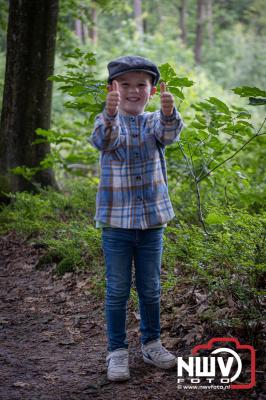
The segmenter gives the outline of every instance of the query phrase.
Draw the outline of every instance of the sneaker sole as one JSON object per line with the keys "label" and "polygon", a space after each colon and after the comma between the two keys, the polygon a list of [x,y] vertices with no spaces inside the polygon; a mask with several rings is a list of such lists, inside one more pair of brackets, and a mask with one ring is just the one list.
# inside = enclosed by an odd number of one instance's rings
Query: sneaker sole
{"label": "sneaker sole", "polygon": [[168,365],[164,364],[157,364],[148,358],[146,358],[143,354],[143,359],[145,363],[149,364],[162,369],[170,369],[176,367],[176,360],[174,360],[172,364]]}
{"label": "sneaker sole", "polygon": [[111,381],[125,381],[130,379],[130,373],[129,375],[123,376],[113,376],[107,375],[107,379]]}

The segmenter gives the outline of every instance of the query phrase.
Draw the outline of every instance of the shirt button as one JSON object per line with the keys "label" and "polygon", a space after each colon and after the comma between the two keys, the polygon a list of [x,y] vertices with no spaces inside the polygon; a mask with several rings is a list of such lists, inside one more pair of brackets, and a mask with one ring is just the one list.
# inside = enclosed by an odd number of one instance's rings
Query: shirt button
{"label": "shirt button", "polygon": [[139,157],[139,153],[136,152],[135,155],[136,159],[137,158]]}
{"label": "shirt button", "polygon": [[141,176],[136,176],[136,180],[141,180]]}
{"label": "shirt button", "polygon": [[137,134],[133,134],[134,139],[135,138],[139,136]]}
{"label": "shirt button", "polygon": [[142,198],[138,196],[137,199],[138,201],[142,201]]}

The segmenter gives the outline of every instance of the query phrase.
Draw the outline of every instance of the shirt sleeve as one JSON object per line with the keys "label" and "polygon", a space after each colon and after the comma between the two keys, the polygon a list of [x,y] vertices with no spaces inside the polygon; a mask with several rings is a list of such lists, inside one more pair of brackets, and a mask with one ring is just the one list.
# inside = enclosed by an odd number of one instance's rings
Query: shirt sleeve
{"label": "shirt sleeve", "polygon": [[118,114],[115,116],[109,116],[104,108],[104,111],[96,117],[93,133],[88,139],[92,146],[101,151],[110,151],[115,149],[119,146],[120,142],[120,129],[119,118]]}
{"label": "shirt sleeve", "polygon": [[180,140],[180,134],[182,130],[184,125],[181,117],[178,111],[177,111],[175,107],[171,116],[165,116],[161,110],[154,112],[154,130],[156,138],[161,144],[166,145],[171,144]]}

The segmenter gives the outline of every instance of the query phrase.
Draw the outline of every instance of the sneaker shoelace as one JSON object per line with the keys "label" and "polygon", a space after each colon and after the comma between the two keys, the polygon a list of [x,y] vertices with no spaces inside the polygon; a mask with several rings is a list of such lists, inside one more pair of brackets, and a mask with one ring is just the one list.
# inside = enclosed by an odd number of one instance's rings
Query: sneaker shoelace
{"label": "sneaker shoelace", "polygon": [[148,352],[149,352],[155,355],[156,356],[164,356],[172,354],[162,346],[157,346],[159,347],[149,349]]}
{"label": "sneaker shoelace", "polygon": [[125,366],[127,365],[127,361],[128,357],[127,354],[124,354],[120,355],[114,356],[110,358],[110,362],[112,362],[112,364],[114,367],[118,367],[122,365]]}

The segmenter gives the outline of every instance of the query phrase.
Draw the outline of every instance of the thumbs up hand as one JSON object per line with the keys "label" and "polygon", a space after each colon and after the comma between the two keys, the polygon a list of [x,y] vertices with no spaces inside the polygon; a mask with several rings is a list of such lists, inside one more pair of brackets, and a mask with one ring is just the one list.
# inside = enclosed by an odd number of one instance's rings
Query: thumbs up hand
{"label": "thumbs up hand", "polygon": [[166,116],[171,116],[173,112],[174,108],[174,99],[171,93],[167,92],[166,90],[166,86],[165,82],[161,82],[160,86],[161,98],[161,107],[162,113]]}
{"label": "thumbs up hand", "polygon": [[111,116],[115,116],[117,114],[120,101],[119,86],[117,81],[115,80],[113,80],[111,85],[108,88],[109,93],[108,94],[106,100],[106,109],[107,113]]}

